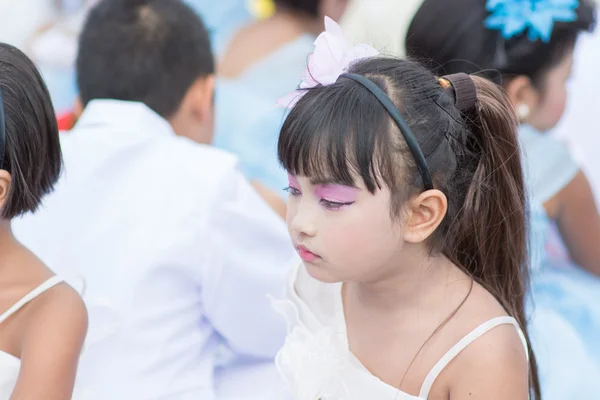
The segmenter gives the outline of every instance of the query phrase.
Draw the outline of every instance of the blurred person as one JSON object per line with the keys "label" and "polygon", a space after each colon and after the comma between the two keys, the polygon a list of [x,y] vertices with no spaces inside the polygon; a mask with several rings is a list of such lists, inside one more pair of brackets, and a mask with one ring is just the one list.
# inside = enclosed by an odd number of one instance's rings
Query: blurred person
{"label": "blurred person", "polygon": [[252,22],[254,18],[247,6],[248,0],[185,0],[185,2],[201,16],[211,37],[211,41],[215,55],[218,59],[222,54],[226,45],[236,31],[245,24]]}
{"label": "blurred person", "polygon": [[[600,193],[600,160],[597,156],[597,150],[600,146],[600,139],[595,130],[589,128],[595,126],[595,117],[600,111],[599,105],[596,100],[597,94],[600,90],[600,83],[596,79],[597,67],[600,63],[600,29],[596,29],[593,34],[581,38],[574,55],[574,72],[568,86],[569,97],[564,116],[553,132],[556,136],[570,145],[574,154],[577,158],[586,174],[595,193]],[[596,200],[600,202],[600,197],[596,195]]]}
{"label": "blurred person", "polygon": [[338,21],[344,13],[349,0],[274,0],[274,14],[268,18],[251,23],[243,27],[233,36],[218,65],[216,131],[215,142],[217,146],[237,154],[240,158],[244,172],[250,179],[259,181],[268,188],[280,192],[287,182],[286,175],[276,159],[276,141],[284,116],[284,110],[275,107],[276,100],[297,87],[297,78],[306,66],[308,55],[312,52],[314,39],[323,29],[323,17],[326,15]]}
{"label": "blurred person", "polygon": [[90,11],[80,38],[76,66],[83,112],[74,129],[61,137],[65,170],[54,191],[36,215],[27,215],[15,223],[15,235],[70,279],[80,278],[85,284],[84,298],[90,314],[89,334],[78,377],[78,387],[100,399],[223,399],[223,393],[264,400],[279,388],[272,361],[286,334],[283,322],[272,312],[266,295],[282,292],[288,264],[297,259],[283,223],[239,172],[236,157],[209,146],[213,133],[214,63],[207,31],[196,14],[179,0],[104,0]]}
{"label": "blurred person", "polygon": [[[594,398],[600,393],[600,344],[597,339],[600,332],[600,248],[597,242],[600,237],[600,216],[588,180],[566,148],[547,132],[554,128],[562,117],[567,101],[566,85],[573,67],[573,55],[580,36],[595,27],[596,5],[588,0],[560,2],[545,0],[535,2],[459,0],[447,1],[425,0],[414,17],[406,36],[406,48],[409,56],[426,61],[436,74],[463,72],[472,73],[477,72],[503,85],[514,105],[520,120],[519,137],[524,157],[524,169],[530,200],[530,267],[533,273],[530,306],[532,343],[539,360],[542,391],[545,399]],[[553,256],[553,242],[549,240],[553,225],[557,227],[574,264]]]}
{"label": "blurred person", "polygon": [[12,230],[11,221],[24,213],[37,210],[45,196],[51,191],[61,172],[62,162],[58,131],[48,91],[38,71],[30,59],[13,46],[0,42],[0,400],[57,400],[71,400],[79,357],[87,328],[87,314],[83,301],[77,292],[64,283],[63,279],[16,239]]}

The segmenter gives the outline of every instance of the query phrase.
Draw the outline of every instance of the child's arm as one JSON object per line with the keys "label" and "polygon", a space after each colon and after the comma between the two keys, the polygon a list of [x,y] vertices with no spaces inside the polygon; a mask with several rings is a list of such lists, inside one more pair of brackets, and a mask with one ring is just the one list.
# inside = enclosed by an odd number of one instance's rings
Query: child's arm
{"label": "child's arm", "polygon": [[550,217],[556,221],[563,240],[573,261],[580,266],[595,274],[600,276],[600,214],[597,209],[592,190],[583,172],[580,171],[572,180],[545,205]]}
{"label": "child's arm", "polygon": [[285,220],[286,216],[286,203],[278,196],[274,192],[267,188],[258,181],[250,182],[254,188],[273,210]]}
{"label": "child's arm", "polygon": [[70,286],[62,284],[44,294],[30,305],[28,319],[22,339],[21,362],[21,368],[16,386],[10,400],[67,400],[71,399],[79,357],[87,330],[87,311],[81,298]]}
{"label": "child's arm", "polygon": [[439,375],[444,381],[448,382],[450,400],[529,400],[529,378],[527,358],[523,344],[515,328],[511,324],[495,328],[478,339],[466,348],[454,361],[448,368],[446,377]]}

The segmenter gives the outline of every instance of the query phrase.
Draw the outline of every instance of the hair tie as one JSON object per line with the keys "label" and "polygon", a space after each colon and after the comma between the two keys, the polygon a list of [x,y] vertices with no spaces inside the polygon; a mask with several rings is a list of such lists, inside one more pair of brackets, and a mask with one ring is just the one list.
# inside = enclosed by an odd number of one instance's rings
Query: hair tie
{"label": "hair tie", "polygon": [[474,81],[468,74],[462,73],[458,73],[456,74],[446,75],[438,79],[442,87],[446,90],[452,90],[454,93],[454,104],[457,109],[461,111],[465,111],[471,109],[475,104],[477,100],[477,90]]}

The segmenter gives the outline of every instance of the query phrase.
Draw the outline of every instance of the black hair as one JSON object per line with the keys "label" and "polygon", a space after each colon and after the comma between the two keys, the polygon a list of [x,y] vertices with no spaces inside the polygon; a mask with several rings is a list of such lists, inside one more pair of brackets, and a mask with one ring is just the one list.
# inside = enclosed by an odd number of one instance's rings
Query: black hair
{"label": "black hair", "polygon": [[486,9],[486,0],[425,0],[413,18],[405,40],[406,51],[409,56],[423,63],[438,75],[449,74],[458,72],[473,73],[479,72],[501,85],[503,79],[521,75],[529,77],[534,85],[541,87],[546,72],[561,62],[566,54],[573,49],[577,38],[581,32],[592,30],[595,25],[595,4],[590,0],[581,0],[576,12],[577,18],[572,22],[555,22],[549,42],[533,41],[528,37],[528,30],[509,39],[504,39],[500,31],[487,28],[483,23],[490,14]]}
{"label": "black hair", "polygon": [[[448,208],[445,217],[430,239],[431,252],[441,252],[496,297],[508,313],[518,320],[527,337],[524,308],[524,294],[528,279],[526,200],[517,134],[518,122],[507,95],[501,88],[485,78],[472,76],[477,92],[476,106],[462,113],[454,106],[454,98],[426,68],[414,62],[385,57],[362,59],[351,65],[348,72],[368,78],[390,97],[413,132],[425,157],[435,187],[447,196]],[[360,84],[342,75],[333,85],[311,87],[292,109],[283,124],[278,143],[278,158],[283,167],[292,174],[320,181],[333,181],[345,185],[355,186],[359,178],[371,194],[385,185],[391,190],[391,217],[397,217],[408,199],[423,191],[423,182],[401,133],[387,111],[373,94]],[[539,395],[535,356],[529,351],[533,391]]]}
{"label": "black hair", "polygon": [[62,160],[57,123],[49,92],[40,74],[31,60],[17,48],[0,42],[0,89],[2,93],[2,105],[4,112],[5,136],[5,151],[1,168],[10,173],[11,183],[7,199],[2,210],[2,219],[11,219],[24,213],[35,211],[39,206],[44,195],[51,192],[61,172]]}
{"label": "black hair", "polygon": [[164,118],[169,118],[176,112],[189,89],[197,79],[214,73],[215,67],[208,33],[200,18],[186,5],[179,0],[103,0],[91,10],[79,39],[79,51],[76,64],[81,101],[85,105],[93,99],[112,99],[142,102]]}
{"label": "black hair", "polygon": [[293,11],[303,13],[312,17],[319,17],[319,8],[321,0],[274,0],[275,5],[282,8]]}

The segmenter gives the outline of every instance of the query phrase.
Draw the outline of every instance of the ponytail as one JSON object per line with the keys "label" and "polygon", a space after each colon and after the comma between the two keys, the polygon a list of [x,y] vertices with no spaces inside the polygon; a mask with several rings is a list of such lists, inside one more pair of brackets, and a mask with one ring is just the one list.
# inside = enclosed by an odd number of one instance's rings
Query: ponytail
{"label": "ponytail", "polygon": [[516,318],[524,332],[528,346],[530,369],[530,385],[536,400],[541,399],[536,360],[532,351],[527,330],[524,306],[529,279],[528,257],[527,246],[528,241],[526,196],[524,188],[524,180],[517,134],[518,122],[513,108],[505,92],[493,82],[478,76],[472,76],[477,92],[477,101],[474,107],[465,113],[464,119],[471,133],[469,146],[478,159],[475,164],[474,171],[462,208],[449,233],[453,235],[452,248],[447,247],[443,252],[497,298],[508,314]]}

